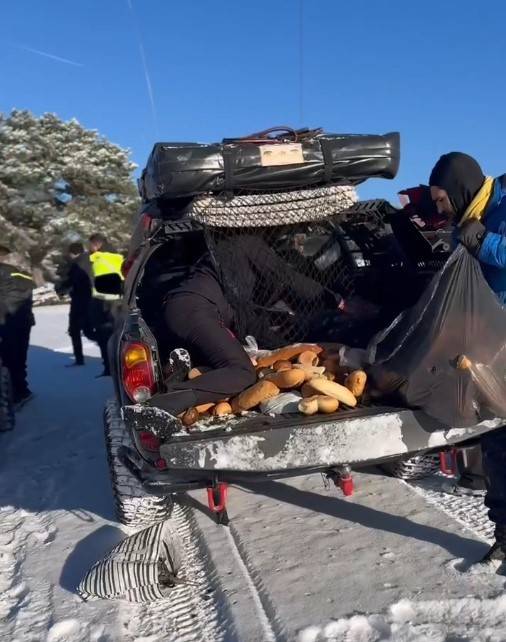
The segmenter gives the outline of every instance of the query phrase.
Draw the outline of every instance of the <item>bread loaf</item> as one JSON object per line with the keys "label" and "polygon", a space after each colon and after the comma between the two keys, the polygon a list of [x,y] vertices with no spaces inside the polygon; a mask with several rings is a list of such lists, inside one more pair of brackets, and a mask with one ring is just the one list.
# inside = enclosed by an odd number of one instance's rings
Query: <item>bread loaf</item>
{"label": "bread loaf", "polygon": [[199,414],[203,414],[209,411],[215,404],[213,403],[206,403],[208,404],[203,404],[196,406],[196,409]]}
{"label": "bread loaf", "polygon": [[297,369],[290,369],[267,375],[264,380],[272,382],[280,389],[284,390],[298,387],[304,382],[305,378],[304,371]]}
{"label": "bread loaf", "polygon": [[274,362],[273,367],[272,367],[274,371],[279,372],[286,370],[288,370],[292,368],[292,364],[290,361],[286,360],[282,360]]}
{"label": "bread loaf", "polygon": [[324,375],[324,368],[322,367],[302,365],[303,364],[294,364],[293,368],[304,372],[305,380],[306,382],[313,378]]}
{"label": "bread loaf", "polygon": [[345,382],[345,387],[349,389],[352,393],[357,398],[361,397],[364,391],[367,380],[367,374],[362,370],[356,370],[351,373],[346,377]]}
{"label": "bread loaf", "polygon": [[182,423],[186,426],[190,426],[194,424],[199,418],[199,414],[196,408],[189,408],[182,416]]}
{"label": "bread loaf", "polygon": [[322,351],[322,348],[316,345],[310,344],[302,344],[298,345],[294,345],[285,347],[275,351],[269,355],[258,359],[258,367],[269,367],[278,361],[283,360],[290,360],[296,357],[303,352],[308,351],[318,354]]}
{"label": "bread loaf", "polygon": [[297,358],[298,363],[307,366],[317,366],[319,361],[317,355],[314,351],[308,350],[299,354]]}
{"label": "bread loaf", "polygon": [[232,408],[230,404],[230,403],[223,401],[225,402],[220,402],[215,405],[211,413],[215,416],[225,416],[231,414],[232,414]]}
{"label": "bread loaf", "polygon": [[318,395],[317,397],[318,407],[318,411],[322,413],[328,414],[333,413],[337,411],[339,407],[339,401],[335,398],[329,396],[323,395]]}
{"label": "bread loaf", "polygon": [[264,379],[258,382],[241,393],[231,401],[231,405],[234,412],[239,412],[252,409],[253,408],[263,401],[274,397],[279,394],[280,390],[273,382]]}
{"label": "bread loaf", "polygon": [[299,403],[298,408],[300,412],[306,415],[312,415],[317,414],[318,410],[318,400],[317,396],[312,396],[307,398],[302,399]]}
{"label": "bread loaf", "polygon": [[457,361],[457,368],[460,370],[470,370],[472,365],[472,363],[469,358],[464,355],[460,355]]}
{"label": "bread loaf", "polygon": [[317,393],[335,398],[340,402],[352,408],[357,405],[357,399],[348,388],[337,383],[329,381],[324,378],[314,378],[308,383]]}

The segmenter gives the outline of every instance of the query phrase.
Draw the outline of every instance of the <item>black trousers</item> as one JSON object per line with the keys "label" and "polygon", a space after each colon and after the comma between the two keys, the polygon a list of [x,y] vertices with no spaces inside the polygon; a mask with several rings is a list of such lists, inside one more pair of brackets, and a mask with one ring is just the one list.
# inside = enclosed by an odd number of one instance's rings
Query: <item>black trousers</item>
{"label": "black trousers", "polygon": [[100,349],[102,359],[105,372],[110,373],[108,353],[108,342],[114,331],[116,314],[119,306],[119,301],[109,301],[92,297],[89,308],[89,322],[91,327],[89,338],[97,343]]}
{"label": "black trousers", "polygon": [[3,364],[9,371],[12,383],[14,399],[22,397],[28,393],[27,374],[27,356],[28,352],[31,328],[33,324],[33,318],[31,310],[25,307],[14,313],[8,315],[6,322],[0,329],[0,353]]}
{"label": "black trousers", "polygon": [[484,435],[481,440],[482,454],[482,463],[486,479],[487,491],[485,499],[485,503],[489,510],[489,517],[492,522],[501,529],[503,533],[506,531],[506,427],[504,427]]}
{"label": "black trousers", "polygon": [[72,300],[70,307],[68,333],[71,339],[73,348],[74,356],[77,363],[84,362],[82,342],[82,333],[87,338],[91,340],[95,340],[95,335],[90,320],[90,299],[85,300]]}
{"label": "black trousers", "polygon": [[170,385],[166,393],[156,395],[150,400],[150,404],[166,410],[175,416],[190,407],[206,403],[213,403],[235,395],[256,382],[256,373],[249,357],[239,342],[228,328],[231,320],[228,309],[218,309],[217,305],[197,294],[190,293],[174,295],[165,305],[164,315],[172,346],[186,348],[190,354],[194,365],[210,368],[205,374],[193,380]]}

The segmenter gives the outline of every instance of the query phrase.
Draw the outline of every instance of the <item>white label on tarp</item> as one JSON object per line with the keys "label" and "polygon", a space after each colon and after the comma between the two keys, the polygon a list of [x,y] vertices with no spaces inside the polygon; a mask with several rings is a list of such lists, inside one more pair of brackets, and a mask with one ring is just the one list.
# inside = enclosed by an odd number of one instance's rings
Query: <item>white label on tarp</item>
{"label": "white label on tarp", "polygon": [[302,145],[298,143],[288,143],[284,144],[268,144],[260,146],[261,164],[263,166],[276,166],[296,164],[302,164],[304,161],[302,150]]}

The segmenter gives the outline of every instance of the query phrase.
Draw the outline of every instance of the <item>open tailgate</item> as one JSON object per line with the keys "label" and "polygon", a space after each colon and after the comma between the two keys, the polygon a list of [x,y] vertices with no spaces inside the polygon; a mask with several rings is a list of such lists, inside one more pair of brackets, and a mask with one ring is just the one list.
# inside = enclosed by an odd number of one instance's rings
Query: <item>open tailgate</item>
{"label": "open tailgate", "polygon": [[218,427],[211,427],[207,430],[177,438],[161,445],[160,454],[170,469],[251,472],[275,472],[349,464],[367,464],[422,451],[441,448],[471,439],[501,426],[505,420],[491,419],[469,428],[452,428],[441,424],[419,411],[381,408],[362,408],[333,415],[297,418],[292,415],[277,417],[262,416],[251,419],[230,420]]}

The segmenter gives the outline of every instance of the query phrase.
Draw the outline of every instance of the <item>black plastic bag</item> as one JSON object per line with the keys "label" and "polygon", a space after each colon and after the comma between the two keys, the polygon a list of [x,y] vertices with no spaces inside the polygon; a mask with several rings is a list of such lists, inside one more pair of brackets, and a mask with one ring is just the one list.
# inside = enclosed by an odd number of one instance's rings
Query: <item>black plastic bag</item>
{"label": "black plastic bag", "polygon": [[442,269],[435,277],[416,305],[396,318],[390,326],[378,335],[369,347],[370,377],[371,389],[392,403],[420,409],[448,426],[461,427],[471,426],[491,417],[506,417],[506,311],[485,280],[479,263],[464,247],[459,246]]}

